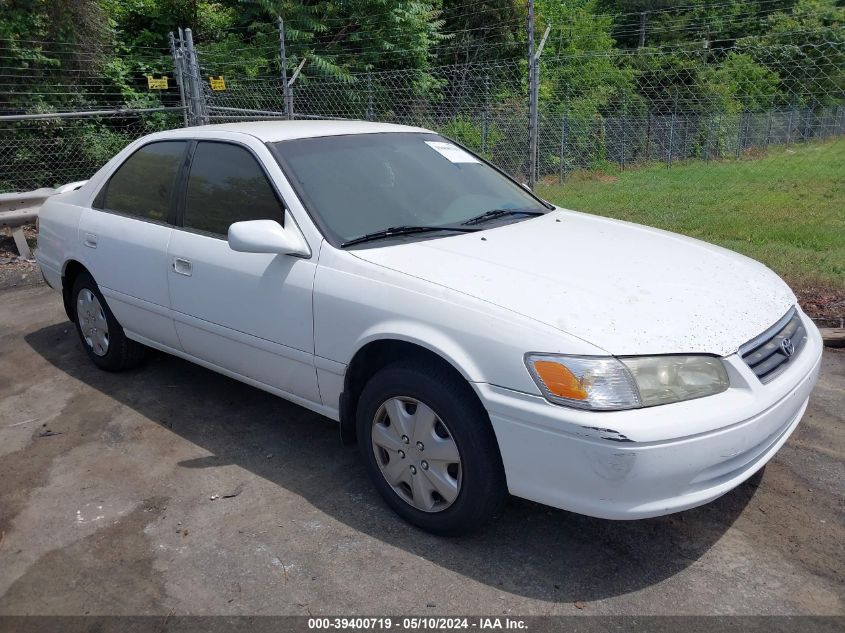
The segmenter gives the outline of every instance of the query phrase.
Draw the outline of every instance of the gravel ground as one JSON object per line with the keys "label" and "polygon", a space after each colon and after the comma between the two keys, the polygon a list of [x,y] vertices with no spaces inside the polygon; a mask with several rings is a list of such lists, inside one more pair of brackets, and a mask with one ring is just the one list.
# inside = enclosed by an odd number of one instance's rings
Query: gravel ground
{"label": "gravel ground", "polygon": [[474,536],[448,540],[427,535],[404,524],[386,508],[368,482],[355,449],[341,446],[335,424],[279,399],[183,361],[160,354],[140,369],[118,375],[100,372],[88,362],[61,307],[59,295],[40,285],[0,291],[0,615],[21,614],[458,614],[845,614],[845,500],[845,351],[826,350],[822,375],[805,418],[785,447],[758,476],[712,504],[677,515],[635,522],[611,522],[583,517],[514,499],[489,528]]}
{"label": "gravel ground", "polygon": [[[42,277],[35,262],[20,258],[9,228],[0,229],[0,290],[11,288],[36,285],[42,283]],[[35,246],[37,238],[37,233],[34,226],[24,226],[24,234],[31,248]]]}

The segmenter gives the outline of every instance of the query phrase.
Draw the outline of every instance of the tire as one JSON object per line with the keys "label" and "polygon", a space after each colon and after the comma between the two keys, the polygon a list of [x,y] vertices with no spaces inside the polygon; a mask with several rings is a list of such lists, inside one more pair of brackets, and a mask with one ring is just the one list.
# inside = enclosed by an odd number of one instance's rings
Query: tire
{"label": "tire", "polygon": [[109,308],[96,283],[89,273],[83,272],[76,277],[71,294],[71,303],[76,329],[83,347],[91,361],[100,368],[107,371],[121,371],[135,367],[142,363],[146,356],[147,347],[127,338],[122,328]]}
{"label": "tire", "polygon": [[[368,381],[359,398],[356,418],[358,443],[370,477],[387,504],[406,521],[426,531],[443,536],[461,535],[477,530],[499,510],[507,496],[507,487],[499,449],[487,414],[464,379],[436,363],[403,361],[383,368]],[[412,419],[417,421],[403,428],[419,428],[413,438],[402,434],[401,424]],[[452,463],[455,448],[459,459],[459,464]],[[417,440],[425,440],[422,450],[418,449]],[[431,415],[435,415],[432,433]]]}

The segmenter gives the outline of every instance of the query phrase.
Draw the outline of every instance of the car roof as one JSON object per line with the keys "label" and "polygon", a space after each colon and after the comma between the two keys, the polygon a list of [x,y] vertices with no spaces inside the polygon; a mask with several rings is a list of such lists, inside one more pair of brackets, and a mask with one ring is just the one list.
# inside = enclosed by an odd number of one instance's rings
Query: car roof
{"label": "car roof", "polygon": [[273,142],[294,139],[339,135],[380,133],[391,132],[415,132],[432,133],[429,129],[386,123],[350,120],[268,120],[250,122],[228,123],[182,128],[177,132],[202,131],[238,132],[251,135],[265,142]]}

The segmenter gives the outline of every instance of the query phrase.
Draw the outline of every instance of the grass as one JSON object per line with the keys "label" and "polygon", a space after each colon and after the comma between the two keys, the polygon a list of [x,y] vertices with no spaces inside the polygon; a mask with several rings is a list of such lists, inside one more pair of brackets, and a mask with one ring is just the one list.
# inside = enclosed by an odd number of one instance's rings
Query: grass
{"label": "grass", "polygon": [[692,161],[675,165],[670,169],[658,164],[623,171],[577,172],[570,174],[564,184],[542,184],[537,188],[540,195],[560,206],[661,228],[695,237],[742,253],[763,262],[787,280],[799,292],[811,290],[841,294],[845,289],[845,140],[773,148],[762,157],[730,161]]}

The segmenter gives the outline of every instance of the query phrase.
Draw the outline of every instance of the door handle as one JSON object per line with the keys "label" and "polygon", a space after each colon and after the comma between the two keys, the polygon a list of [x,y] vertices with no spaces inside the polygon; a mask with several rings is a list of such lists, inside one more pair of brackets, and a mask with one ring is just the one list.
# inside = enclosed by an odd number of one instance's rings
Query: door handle
{"label": "door handle", "polygon": [[192,276],[192,264],[189,260],[182,258],[177,257],[173,259],[172,266],[173,271],[177,274],[188,276]]}
{"label": "door handle", "polygon": [[97,242],[98,238],[96,234],[90,233],[85,233],[83,243],[84,241],[84,245],[90,248],[97,248]]}

